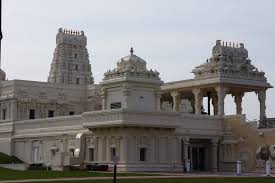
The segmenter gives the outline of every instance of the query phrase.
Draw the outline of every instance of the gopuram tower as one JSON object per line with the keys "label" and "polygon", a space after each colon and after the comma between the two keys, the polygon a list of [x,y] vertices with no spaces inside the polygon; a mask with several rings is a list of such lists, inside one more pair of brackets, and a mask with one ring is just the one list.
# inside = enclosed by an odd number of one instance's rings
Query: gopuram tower
{"label": "gopuram tower", "polygon": [[90,64],[88,52],[86,47],[87,43],[87,37],[85,36],[83,31],[76,31],[64,29],[60,28],[56,37],[56,45],[49,75],[48,82],[53,83],[76,84],[80,84],[85,85],[94,83],[94,81],[91,70],[91,64]]}

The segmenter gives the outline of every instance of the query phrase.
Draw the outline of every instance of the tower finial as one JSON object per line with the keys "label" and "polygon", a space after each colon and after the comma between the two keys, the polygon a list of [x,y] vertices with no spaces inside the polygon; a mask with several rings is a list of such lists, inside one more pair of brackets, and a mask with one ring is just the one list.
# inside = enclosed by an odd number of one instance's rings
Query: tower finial
{"label": "tower finial", "polygon": [[131,47],[130,52],[132,55],[134,51],[133,48],[133,47]]}

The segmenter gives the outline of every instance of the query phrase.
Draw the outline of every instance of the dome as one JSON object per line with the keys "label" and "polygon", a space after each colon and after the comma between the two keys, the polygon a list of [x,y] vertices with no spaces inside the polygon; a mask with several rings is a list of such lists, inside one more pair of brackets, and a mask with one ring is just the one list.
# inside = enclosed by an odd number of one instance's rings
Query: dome
{"label": "dome", "polygon": [[143,72],[147,70],[146,67],[146,61],[132,53],[134,52],[134,51],[132,47],[131,47],[129,55],[120,59],[117,64],[117,70],[120,71],[128,71]]}
{"label": "dome", "polygon": [[134,51],[132,47],[131,47],[129,55],[122,58],[117,62],[117,66],[115,69],[111,70],[109,70],[105,73],[104,74],[104,78],[103,80],[125,77],[130,78],[128,77],[137,78],[147,78],[153,79],[160,80],[159,75],[160,74],[156,71],[151,70],[153,69],[148,70],[146,67],[146,61],[141,58],[137,56],[133,53]]}

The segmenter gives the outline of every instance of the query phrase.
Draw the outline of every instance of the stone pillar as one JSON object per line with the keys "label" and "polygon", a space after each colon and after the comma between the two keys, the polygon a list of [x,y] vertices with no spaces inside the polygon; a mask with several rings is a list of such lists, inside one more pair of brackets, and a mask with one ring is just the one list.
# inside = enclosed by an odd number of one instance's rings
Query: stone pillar
{"label": "stone pillar", "polygon": [[129,90],[127,85],[123,85],[123,90],[122,91],[123,95],[122,108],[128,108],[128,97],[130,94],[130,90]]}
{"label": "stone pillar", "polygon": [[213,172],[217,172],[218,168],[217,163],[219,162],[217,161],[218,155],[217,151],[218,143],[218,139],[212,139],[211,142],[211,156],[212,166],[212,170]]}
{"label": "stone pillar", "polygon": [[195,113],[195,99],[194,98],[190,98],[189,100],[192,107],[192,109],[193,111],[191,112]]}
{"label": "stone pillar", "polygon": [[189,139],[190,138],[185,138],[183,139],[184,149],[184,156],[183,156],[185,161],[188,160],[188,148],[190,144]]}
{"label": "stone pillar", "polygon": [[158,112],[160,110],[161,104],[160,100],[161,96],[161,95],[160,91],[156,91],[155,94],[155,108]]}
{"label": "stone pillar", "polygon": [[217,95],[213,95],[212,98],[212,103],[214,111],[214,115],[217,115],[218,113],[218,99]]}
{"label": "stone pillar", "polygon": [[215,86],[216,93],[217,91],[218,103],[218,115],[224,115],[224,101],[226,94],[228,90],[228,89],[222,86],[217,86],[216,88]]}
{"label": "stone pillar", "polygon": [[231,95],[234,97],[234,101],[236,105],[236,114],[242,114],[242,98],[244,95],[244,93],[242,92],[238,93],[235,93]]}
{"label": "stone pillar", "polygon": [[120,162],[125,163],[127,162],[127,148],[126,146],[127,142],[127,138],[126,136],[122,136],[120,139],[120,144],[119,148],[120,146],[120,151],[119,160]]}
{"label": "stone pillar", "polygon": [[202,98],[202,94],[201,89],[197,88],[193,89],[192,91],[194,95],[195,101],[195,114],[201,114],[201,110]]}
{"label": "stone pillar", "polygon": [[110,155],[111,157],[110,152],[110,141],[111,137],[110,136],[106,136],[106,161],[107,163],[111,162],[111,160]]}
{"label": "stone pillar", "polygon": [[179,92],[177,91],[173,91],[172,90],[171,95],[173,99],[173,111],[179,111],[180,101],[181,97]]}
{"label": "stone pillar", "polygon": [[260,105],[260,121],[264,121],[266,117],[266,103],[265,105],[266,99],[266,90],[264,89],[262,90],[256,91],[257,96],[258,94],[258,98]]}
{"label": "stone pillar", "polygon": [[106,110],[107,109],[106,98],[106,89],[102,89],[100,96],[101,96],[102,100],[102,110]]}

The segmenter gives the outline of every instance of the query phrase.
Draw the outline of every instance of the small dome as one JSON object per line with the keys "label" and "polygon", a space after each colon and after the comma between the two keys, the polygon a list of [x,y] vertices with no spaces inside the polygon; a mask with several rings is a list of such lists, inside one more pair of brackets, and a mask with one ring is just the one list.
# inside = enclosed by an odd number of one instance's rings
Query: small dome
{"label": "small dome", "polygon": [[130,78],[140,78],[154,80],[160,80],[159,75],[160,74],[156,71],[151,70],[153,69],[148,70],[146,67],[146,61],[132,53],[134,52],[134,51],[132,47],[131,47],[129,55],[122,58],[117,62],[117,68],[115,68],[112,70],[108,70],[108,71],[104,73],[104,78],[103,80],[125,77]]}
{"label": "small dome", "polygon": [[117,70],[120,71],[130,71],[143,72],[147,70],[146,67],[146,61],[132,53],[135,52],[131,46],[130,54],[128,56],[121,58],[119,62],[117,64]]}

